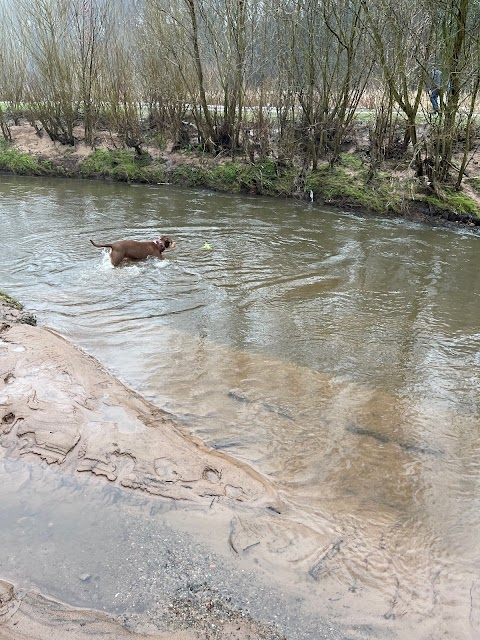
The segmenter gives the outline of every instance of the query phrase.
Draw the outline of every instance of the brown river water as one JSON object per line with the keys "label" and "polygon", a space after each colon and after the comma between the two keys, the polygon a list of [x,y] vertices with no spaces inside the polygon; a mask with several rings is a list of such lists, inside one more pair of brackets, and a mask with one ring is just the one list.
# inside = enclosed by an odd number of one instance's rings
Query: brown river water
{"label": "brown river water", "polygon": [[[121,380],[170,413],[192,434],[259,471],[274,483],[299,523],[316,536],[298,536],[290,570],[311,590],[347,609],[350,619],[396,621],[391,630],[403,638],[480,638],[480,446],[479,389],[480,239],[472,233],[323,210],[311,204],[157,187],[0,177],[0,218],[1,230],[0,289],[23,301],[41,324],[48,324],[107,366]],[[125,238],[152,239],[163,233],[173,236],[178,246],[163,259],[111,268],[106,251],[93,248],[88,238],[101,242]],[[319,564],[306,563],[318,541],[329,540]],[[0,497],[12,488],[3,465],[0,469]]]}

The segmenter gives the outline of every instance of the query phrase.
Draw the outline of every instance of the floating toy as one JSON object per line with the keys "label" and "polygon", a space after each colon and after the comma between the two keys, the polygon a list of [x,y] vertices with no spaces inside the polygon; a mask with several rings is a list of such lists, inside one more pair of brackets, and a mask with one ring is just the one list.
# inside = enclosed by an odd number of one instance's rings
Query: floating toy
{"label": "floating toy", "polygon": [[211,248],[210,244],[206,242],[203,246],[202,248],[207,250],[211,250]]}

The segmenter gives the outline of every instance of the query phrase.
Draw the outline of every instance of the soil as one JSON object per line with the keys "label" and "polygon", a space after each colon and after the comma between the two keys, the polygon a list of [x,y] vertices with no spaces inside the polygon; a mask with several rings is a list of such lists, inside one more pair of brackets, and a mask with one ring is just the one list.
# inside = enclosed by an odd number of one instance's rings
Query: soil
{"label": "soil", "polygon": [[[123,144],[116,135],[109,132],[100,132],[97,137],[93,148],[85,144],[83,127],[79,126],[74,129],[74,135],[76,142],[74,147],[62,144],[58,141],[53,142],[47,134],[40,128],[40,136],[32,125],[25,121],[20,121],[20,125],[10,125],[11,142],[15,149],[23,153],[31,154],[43,160],[49,160],[54,164],[62,165],[67,169],[75,170],[82,161],[96,150],[101,149],[108,149],[123,148]],[[154,146],[146,146],[144,150],[149,153],[153,160],[161,160],[166,163],[175,165],[190,164],[202,164],[196,156],[184,154],[172,150],[174,143],[168,143],[164,150]],[[222,157],[218,162],[225,161]]]}

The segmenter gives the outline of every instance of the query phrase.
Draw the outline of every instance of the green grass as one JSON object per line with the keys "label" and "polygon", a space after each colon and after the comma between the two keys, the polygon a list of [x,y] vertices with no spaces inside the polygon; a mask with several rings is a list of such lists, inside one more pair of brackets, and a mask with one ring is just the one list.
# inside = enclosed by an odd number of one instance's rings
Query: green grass
{"label": "green grass", "polygon": [[30,154],[21,152],[10,146],[8,142],[4,140],[0,140],[0,170],[7,171],[19,175],[63,176],[67,176],[71,173],[63,166],[56,164],[49,160],[42,160],[35,156]]}
{"label": "green grass", "polygon": [[479,215],[478,204],[474,201],[467,195],[465,193],[452,191],[451,193],[447,192],[447,202],[454,210],[471,215],[478,217]]}
{"label": "green grass", "polygon": [[415,200],[426,202],[436,209],[442,211],[479,217],[480,213],[477,203],[464,193],[455,191],[452,189],[444,189],[444,198],[442,199],[432,195],[421,194],[417,194]]}
{"label": "green grass", "polygon": [[311,172],[307,178],[306,189],[313,192],[315,200],[334,205],[347,205],[360,207],[367,210],[378,213],[399,212],[401,203],[400,195],[392,188],[392,183],[389,177],[385,174],[377,176],[370,184],[366,182],[367,171],[363,170],[353,173],[348,173],[341,167],[330,169],[324,165],[315,172]]}
{"label": "green grass", "polygon": [[118,149],[116,150],[97,150],[83,160],[79,167],[79,172],[82,177],[87,178],[101,177],[124,182],[157,183],[166,181],[166,175],[165,166],[161,163],[153,161],[149,154],[145,153],[139,156],[131,149]]}
{"label": "green grass", "polygon": [[280,166],[273,161],[266,161],[254,164],[230,162],[208,170],[207,177],[207,184],[210,188],[230,192],[244,192],[274,196],[288,196],[294,193],[296,173],[292,167]]}
{"label": "green grass", "polygon": [[234,193],[241,191],[242,180],[241,177],[243,168],[240,164],[233,162],[220,165],[216,167],[209,169],[206,176],[208,185],[211,189],[218,190],[227,190]]}
{"label": "green grass", "polygon": [[15,174],[22,175],[44,175],[49,173],[48,167],[45,163],[41,162],[34,156],[20,152],[8,145],[7,141],[0,141],[0,170],[8,171]]}
{"label": "green grass", "polygon": [[280,166],[273,161],[267,161],[262,163],[246,165],[241,174],[241,184],[243,189],[263,195],[278,196],[291,196],[295,191],[297,173],[293,167],[284,166]]}
{"label": "green grass", "polygon": [[253,164],[231,161],[211,168],[190,164],[179,165],[168,171],[165,165],[151,162],[148,156],[139,158],[130,150],[117,150],[113,151],[97,150],[82,162],[80,169],[81,175],[85,177],[105,177],[116,180],[154,183],[167,182],[186,187],[207,188],[223,192],[236,193],[244,192],[270,196],[294,197],[299,195],[299,187],[307,193],[313,191],[315,201],[336,205],[351,205],[375,212],[384,213],[400,210],[400,198],[396,193],[389,178],[380,174],[371,184],[366,184],[366,169],[362,169],[363,164],[361,159],[353,154],[343,154],[340,162],[348,168],[338,167],[331,170],[326,164],[307,176],[305,186],[299,179],[298,170],[291,166],[281,165],[272,160]]}
{"label": "green grass", "polygon": [[340,165],[344,167],[349,168],[353,170],[359,170],[363,167],[363,162],[361,158],[357,155],[353,153],[341,153],[340,156]]}
{"label": "green grass", "polygon": [[215,167],[207,168],[190,165],[185,165],[175,168],[170,176],[170,181],[175,184],[192,187],[204,187],[219,191],[234,193],[245,192],[272,196],[291,195],[294,187],[295,172],[291,169],[279,169],[274,161],[269,161],[264,163],[252,164],[246,164],[239,162],[229,162]]}
{"label": "green grass", "polygon": [[207,187],[209,186],[206,174],[206,170],[201,167],[186,165],[181,165],[174,168],[169,177],[170,181],[175,184],[182,186],[193,187]]}
{"label": "green grass", "polygon": [[140,164],[137,160],[133,151],[127,149],[113,150],[96,150],[91,155],[84,159],[80,166],[80,174],[85,177],[104,177],[122,181],[136,180],[139,176]]}

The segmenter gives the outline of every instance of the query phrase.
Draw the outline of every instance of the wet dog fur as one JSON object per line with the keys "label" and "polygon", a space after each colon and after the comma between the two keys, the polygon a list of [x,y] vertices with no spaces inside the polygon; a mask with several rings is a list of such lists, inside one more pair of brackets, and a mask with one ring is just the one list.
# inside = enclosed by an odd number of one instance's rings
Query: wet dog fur
{"label": "wet dog fur", "polygon": [[110,259],[113,266],[118,266],[124,259],[133,260],[143,260],[150,256],[161,258],[165,249],[173,249],[175,246],[175,242],[167,236],[161,236],[158,240],[150,241],[122,240],[110,243],[99,244],[90,239],[90,241],[95,247],[102,248],[111,248]]}

